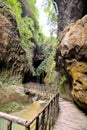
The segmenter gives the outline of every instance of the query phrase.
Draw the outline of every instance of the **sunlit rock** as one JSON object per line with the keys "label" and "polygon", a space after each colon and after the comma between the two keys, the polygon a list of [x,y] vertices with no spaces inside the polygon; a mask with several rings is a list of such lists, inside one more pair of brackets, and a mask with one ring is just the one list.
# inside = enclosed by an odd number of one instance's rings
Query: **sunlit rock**
{"label": "sunlit rock", "polygon": [[87,111],[87,15],[83,17],[83,18],[79,20],[74,24],[65,28],[65,29],[62,36],[61,42],[58,48],[56,58],[58,68],[65,74],[67,78],[71,88],[72,88],[71,95],[72,93],[73,98],[78,105],[82,108]]}

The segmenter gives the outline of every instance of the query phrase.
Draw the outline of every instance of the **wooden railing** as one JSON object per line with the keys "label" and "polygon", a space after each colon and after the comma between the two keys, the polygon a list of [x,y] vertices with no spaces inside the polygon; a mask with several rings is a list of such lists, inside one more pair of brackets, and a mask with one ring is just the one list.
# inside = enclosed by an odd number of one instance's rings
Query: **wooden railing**
{"label": "wooden railing", "polygon": [[[59,108],[59,102],[58,104],[59,100],[59,94],[56,94],[48,103],[43,109],[43,110],[38,113],[32,120],[28,121],[24,120],[24,119],[9,115],[10,114],[7,114],[0,112],[0,118],[4,119],[8,121],[7,125],[7,129],[5,130],[12,130],[12,124],[15,123],[19,124],[25,127],[23,128],[26,130],[53,130],[52,129],[52,128],[55,122],[56,116],[58,116]],[[34,128],[32,129],[31,126],[33,124],[34,124]]]}

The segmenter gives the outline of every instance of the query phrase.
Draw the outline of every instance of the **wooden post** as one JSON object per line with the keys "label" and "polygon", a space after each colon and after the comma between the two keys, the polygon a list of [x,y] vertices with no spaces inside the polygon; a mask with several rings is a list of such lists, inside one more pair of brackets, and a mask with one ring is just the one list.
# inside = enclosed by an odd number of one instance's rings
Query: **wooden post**
{"label": "wooden post", "polygon": [[45,120],[45,109],[42,114],[42,130],[44,130],[44,126]]}
{"label": "wooden post", "polygon": [[49,104],[46,111],[46,118],[45,129],[43,130],[47,130],[47,128],[49,124]]}
{"label": "wooden post", "polygon": [[0,118],[2,118],[8,121],[7,128],[6,130],[12,130],[12,123],[16,123],[21,125],[25,127],[25,130],[30,130],[30,127],[32,123],[36,120],[36,126],[35,130],[41,130],[39,129],[44,130],[51,130],[53,126],[55,119],[55,118],[58,114],[59,110],[59,94],[55,94],[57,95],[51,99],[48,103],[43,109],[43,110],[40,111],[34,118],[29,121],[24,120],[24,119],[13,116],[2,112],[0,112]]}
{"label": "wooden post", "polygon": [[30,130],[30,126],[26,127],[25,126],[25,130]]}
{"label": "wooden post", "polygon": [[54,97],[53,104],[53,126],[55,122],[56,112],[56,101],[55,103],[56,97]]}
{"label": "wooden post", "polygon": [[36,129],[34,130],[39,130],[39,115],[36,119]]}
{"label": "wooden post", "polygon": [[51,103],[49,106],[49,129],[47,130],[51,130]]}
{"label": "wooden post", "polygon": [[54,98],[51,102],[51,128],[53,126],[54,114]]}
{"label": "wooden post", "polygon": [[55,97],[54,97],[52,105],[52,127],[54,125],[55,117]]}
{"label": "wooden post", "polygon": [[7,124],[7,130],[12,130],[12,121],[8,121]]}
{"label": "wooden post", "polygon": [[59,94],[58,93],[56,99],[57,111],[57,115],[59,111]]}
{"label": "wooden post", "polygon": [[58,114],[58,108],[59,110],[58,105],[58,95],[56,95],[56,107],[55,105],[56,109],[56,118]]}

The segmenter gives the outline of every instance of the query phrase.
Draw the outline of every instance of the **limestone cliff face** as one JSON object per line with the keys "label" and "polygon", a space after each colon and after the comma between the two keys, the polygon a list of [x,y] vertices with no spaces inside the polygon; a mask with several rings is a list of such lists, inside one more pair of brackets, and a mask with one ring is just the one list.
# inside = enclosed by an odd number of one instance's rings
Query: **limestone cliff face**
{"label": "limestone cliff face", "polygon": [[1,6],[0,9],[0,76],[4,77],[4,76],[8,75],[6,76],[16,76],[14,77],[19,76],[21,79],[25,72],[29,71],[28,62],[26,58],[26,54],[21,45],[21,43],[19,33],[17,28],[17,24],[14,17],[11,15],[10,10],[5,7]]}
{"label": "limestone cliff face", "polygon": [[69,24],[74,22],[80,18],[82,18],[86,13],[87,15],[87,1],[85,0],[54,0],[57,4],[59,12],[58,21],[58,29],[59,33],[61,30],[62,32],[64,28]]}
{"label": "limestone cliff face", "polygon": [[69,83],[70,83],[70,87],[72,88],[71,95],[72,93],[73,98],[78,105],[82,108],[87,111],[87,15],[81,19],[76,22],[76,23],[71,26],[66,27],[63,32],[63,37],[62,35],[61,43],[58,48],[57,53],[57,60],[56,58],[58,68],[62,68],[63,75],[64,74],[65,74],[67,78]]}

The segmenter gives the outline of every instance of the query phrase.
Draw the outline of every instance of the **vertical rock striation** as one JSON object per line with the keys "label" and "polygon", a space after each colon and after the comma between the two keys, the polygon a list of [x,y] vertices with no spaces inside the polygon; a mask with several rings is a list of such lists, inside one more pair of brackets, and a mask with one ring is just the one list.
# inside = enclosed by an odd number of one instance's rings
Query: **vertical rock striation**
{"label": "vertical rock striation", "polygon": [[57,4],[59,12],[58,21],[58,29],[59,33],[60,31],[64,31],[63,30],[68,24],[72,23],[81,18],[86,14],[87,14],[87,1],[85,0],[54,0]]}
{"label": "vertical rock striation", "polygon": [[20,39],[19,32],[17,28],[17,24],[14,16],[10,13],[11,11],[4,6],[0,6],[0,75],[3,76],[19,76],[21,79],[22,77],[26,71],[30,71],[29,70],[28,62],[26,58],[26,54],[22,47]]}

